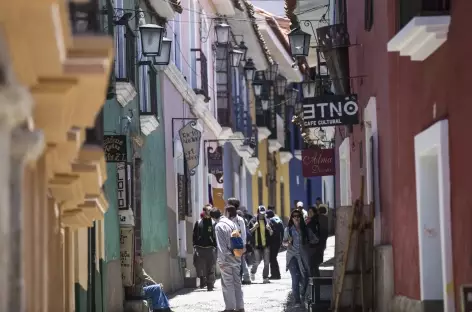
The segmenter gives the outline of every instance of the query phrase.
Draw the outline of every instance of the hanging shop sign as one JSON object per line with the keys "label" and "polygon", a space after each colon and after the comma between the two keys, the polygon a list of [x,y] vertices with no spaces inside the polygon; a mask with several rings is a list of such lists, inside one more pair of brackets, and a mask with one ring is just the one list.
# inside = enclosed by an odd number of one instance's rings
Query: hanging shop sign
{"label": "hanging shop sign", "polygon": [[269,115],[269,129],[271,132],[270,136],[268,137],[271,139],[277,139],[278,134],[277,133],[277,109],[276,105],[273,100],[270,100],[269,103],[270,106],[268,111]]}
{"label": "hanging shop sign", "polygon": [[215,148],[208,146],[207,149],[208,171],[208,173],[214,175],[218,183],[223,183],[223,147],[219,146]]}
{"label": "hanging shop sign", "polygon": [[103,147],[105,156],[107,162],[127,162],[127,154],[126,135],[104,135],[104,143]]}
{"label": "hanging shop sign", "polygon": [[134,253],[134,227],[120,227],[120,251],[121,269],[123,286],[133,286],[134,282],[134,261],[133,257]]}
{"label": "hanging shop sign", "polygon": [[302,171],[304,177],[329,176],[335,175],[335,166],[334,149],[314,149],[310,148],[302,151]]}
{"label": "hanging shop sign", "polygon": [[195,168],[199,165],[200,148],[201,136],[201,131],[194,128],[197,124],[196,120],[191,122],[187,123],[184,127],[179,130],[179,134],[182,146],[183,146],[184,156],[187,164],[187,168],[190,175],[194,175],[196,172]]}
{"label": "hanging shop sign", "polygon": [[213,188],[213,206],[217,208],[224,214],[224,210],[225,204],[223,188]]}
{"label": "hanging shop sign", "polygon": [[129,177],[130,177],[128,170],[129,168],[125,162],[120,162],[116,164],[117,174],[117,192],[118,210],[126,210],[130,208],[129,201],[130,198],[129,193],[130,189],[129,187],[130,181]]}
{"label": "hanging shop sign", "polygon": [[184,219],[185,221],[186,211],[186,204],[187,194],[185,184],[185,176],[182,174],[177,174],[177,190],[178,198],[177,202],[178,208],[178,212],[179,220],[183,221]]}
{"label": "hanging shop sign", "polygon": [[352,125],[359,124],[359,120],[358,113],[359,109],[357,101],[357,95],[348,95],[344,96],[334,95],[324,95],[313,98],[307,98],[303,100],[303,116],[304,126],[309,128],[314,127],[324,127],[342,125]]}

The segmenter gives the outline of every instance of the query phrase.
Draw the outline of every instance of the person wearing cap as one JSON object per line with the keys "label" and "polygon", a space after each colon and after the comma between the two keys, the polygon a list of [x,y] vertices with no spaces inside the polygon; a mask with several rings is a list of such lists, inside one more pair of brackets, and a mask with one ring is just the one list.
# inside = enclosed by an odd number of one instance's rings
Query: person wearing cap
{"label": "person wearing cap", "polygon": [[215,274],[215,256],[216,248],[215,225],[210,216],[211,205],[205,205],[200,215],[201,219],[195,223],[193,231],[194,265],[200,280],[200,288],[207,287],[208,292],[214,290]]}
{"label": "person wearing cap", "polygon": [[296,205],[296,209],[300,210],[302,212],[304,220],[307,221],[308,215],[307,211],[304,209],[304,205],[302,201],[298,201]]}
{"label": "person wearing cap", "polygon": [[262,261],[264,262],[263,273],[263,283],[269,283],[270,250],[270,241],[273,231],[270,225],[270,221],[266,217],[266,210],[265,206],[261,205],[258,208],[258,214],[250,221],[249,226],[252,236],[255,258],[255,260],[251,269],[251,280],[254,281],[256,272],[259,265]]}
{"label": "person wearing cap", "polygon": [[[244,301],[240,275],[241,263],[241,258],[236,257],[232,251],[231,239],[233,231],[237,230],[237,226],[221,212],[218,208],[213,208],[210,212],[210,216],[216,222],[215,230],[217,245],[217,262],[219,266],[221,274],[221,283],[225,308],[224,312],[244,312]],[[230,210],[235,209],[234,206],[227,206],[225,210]]]}

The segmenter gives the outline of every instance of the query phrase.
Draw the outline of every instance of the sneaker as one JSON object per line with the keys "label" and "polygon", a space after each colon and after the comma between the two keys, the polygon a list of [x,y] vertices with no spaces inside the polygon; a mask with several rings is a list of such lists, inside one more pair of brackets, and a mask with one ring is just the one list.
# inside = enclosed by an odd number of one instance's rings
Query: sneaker
{"label": "sneaker", "polygon": [[270,275],[269,280],[280,280],[281,278],[281,276],[271,276]]}
{"label": "sneaker", "polygon": [[207,291],[213,291],[214,289],[214,288],[212,285],[211,287],[207,287]]}
{"label": "sneaker", "polygon": [[251,281],[255,281],[255,274],[253,273],[251,273],[250,276]]}
{"label": "sneaker", "polygon": [[243,280],[242,283],[242,285],[249,285],[253,283],[249,280]]}
{"label": "sneaker", "polygon": [[295,303],[294,303],[293,307],[295,308],[299,308],[303,305],[301,303],[297,302]]}
{"label": "sneaker", "polygon": [[264,278],[263,280],[263,284],[267,284],[271,282],[270,281],[268,278]]}

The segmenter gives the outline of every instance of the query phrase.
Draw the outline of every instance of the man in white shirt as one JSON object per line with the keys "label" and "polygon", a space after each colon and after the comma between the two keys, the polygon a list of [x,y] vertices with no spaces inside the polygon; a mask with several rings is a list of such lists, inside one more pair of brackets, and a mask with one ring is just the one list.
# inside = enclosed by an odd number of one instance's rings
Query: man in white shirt
{"label": "man in white shirt", "polygon": [[241,259],[235,256],[232,251],[231,240],[231,235],[237,228],[235,224],[220,212],[217,208],[213,208],[210,213],[211,218],[216,222],[215,231],[217,243],[217,262],[220,268],[222,289],[225,305],[225,310],[222,312],[232,312],[236,311],[240,312],[244,312],[244,302],[240,275]]}
{"label": "man in white shirt", "polygon": [[[237,214],[237,210],[239,209],[240,205],[240,201],[233,197],[227,200],[230,209],[227,209],[227,213],[230,220],[234,222],[240,232],[243,242],[246,247],[247,241],[246,223],[244,218]],[[246,285],[251,283],[248,266],[247,264],[246,255],[241,256],[242,284]],[[235,209],[230,208],[232,205]]]}
{"label": "man in white shirt", "polygon": [[307,211],[303,208],[304,206],[303,202],[302,201],[298,201],[296,205],[296,208],[302,212],[304,220],[307,221],[308,215]]}

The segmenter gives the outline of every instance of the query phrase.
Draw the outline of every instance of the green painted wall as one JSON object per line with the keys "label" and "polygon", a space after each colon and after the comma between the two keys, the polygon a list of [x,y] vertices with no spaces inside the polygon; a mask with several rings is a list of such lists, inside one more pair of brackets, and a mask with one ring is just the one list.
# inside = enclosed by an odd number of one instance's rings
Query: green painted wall
{"label": "green painted wall", "polygon": [[[162,98],[158,96],[159,106],[158,111],[160,126],[152,133],[147,137],[142,152],[143,165],[142,170],[142,221],[143,240],[142,248],[144,254],[152,253],[168,247],[168,228],[167,205],[166,176],[166,163],[165,136],[162,103]],[[157,90],[161,90],[159,79],[157,79]]]}

